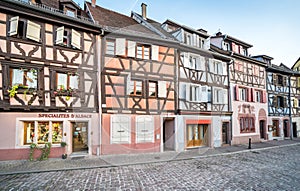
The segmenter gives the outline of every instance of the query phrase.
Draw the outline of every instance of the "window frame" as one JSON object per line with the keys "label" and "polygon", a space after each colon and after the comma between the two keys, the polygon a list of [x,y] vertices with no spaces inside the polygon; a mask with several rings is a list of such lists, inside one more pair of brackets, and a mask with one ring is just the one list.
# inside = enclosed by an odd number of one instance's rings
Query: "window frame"
{"label": "window frame", "polygon": [[253,117],[241,117],[239,118],[240,132],[241,134],[248,133],[254,133],[256,132],[255,125],[255,118]]}
{"label": "window frame", "polygon": [[[148,84],[148,97],[151,98],[157,98],[158,96],[158,82],[154,81],[149,81]],[[152,94],[150,94],[151,92],[151,89],[154,88],[154,92],[152,92]],[[151,87],[151,84],[155,85],[153,86],[155,87]],[[153,93],[155,94],[153,95],[152,96]]]}
{"label": "window frame", "polygon": [[[38,89],[39,83],[39,72],[38,68],[18,67],[11,66],[10,68],[9,66],[9,84],[11,87],[17,85],[19,89],[20,88]],[[22,83],[16,84],[18,83],[13,83],[14,77],[13,75],[15,70],[19,70],[23,72]],[[33,79],[27,76],[28,72],[32,73],[33,77],[34,75],[34,73],[36,73],[36,79]],[[34,83],[35,87],[30,86],[26,83],[30,82],[30,80],[32,80],[36,83]],[[35,72],[34,72],[31,71],[35,70]]]}
{"label": "window frame", "polygon": [[[130,82],[130,88],[129,95],[132,96],[136,96],[143,97],[144,92],[144,88],[143,85],[144,87],[144,82],[143,80],[135,79],[131,79]],[[140,82],[141,84],[141,86],[138,86],[139,87],[141,87],[141,93],[139,94],[137,94],[137,88],[137,82]],[[133,84],[133,89],[132,87]]]}
{"label": "window frame", "polygon": [[[105,54],[108,55],[115,55],[116,53],[115,54],[116,48],[116,41],[113,39],[107,39],[105,45]],[[114,44],[112,46],[108,44],[110,43]],[[111,47],[112,49],[111,51],[108,47]]]}
{"label": "window frame", "polygon": [[[55,74],[55,89],[58,90],[66,90],[70,89],[75,90],[79,90],[80,88],[80,76],[75,72],[70,72],[56,71]],[[59,85],[58,82],[59,79],[58,78],[59,76],[57,75],[66,75],[67,79],[66,80],[66,87],[62,84]],[[70,77],[73,76],[77,76],[77,88],[75,88],[70,86],[71,81]]]}
{"label": "window frame", "polygon": [[[136,46],[136,56],[134,56],[138,59],[150,60],[151,58],[151,45],[143,44],[141,44],[137,43]],[[148,55],[145,55],[146,49],[148,49]],[[138,49],[141,48],[141,50]],[[141,54],[138,53],[141,52]]]}

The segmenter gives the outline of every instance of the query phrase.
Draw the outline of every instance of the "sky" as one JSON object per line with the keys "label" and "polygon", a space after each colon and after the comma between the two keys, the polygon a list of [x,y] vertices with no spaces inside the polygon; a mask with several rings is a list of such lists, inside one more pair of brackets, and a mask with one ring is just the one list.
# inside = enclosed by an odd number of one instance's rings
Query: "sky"
{"label": "sky", "polygon": [[[281,62],[291,68],[300,56],[300,0],[97,0],[96,4],[102,7],[130,16],[131,11],[141,13],[141,3],[147,4],[147,17],[160,22],[164,22],[167,18],[181,24],[197,29],[201,28],[208,31],[209,35],[214,35],[219,31],[252,45],[254,46],[248,50],[250,55],[267,55],[273,57],[272,63],[279,65]],[[83,7],[85,0],[73,0]]]}

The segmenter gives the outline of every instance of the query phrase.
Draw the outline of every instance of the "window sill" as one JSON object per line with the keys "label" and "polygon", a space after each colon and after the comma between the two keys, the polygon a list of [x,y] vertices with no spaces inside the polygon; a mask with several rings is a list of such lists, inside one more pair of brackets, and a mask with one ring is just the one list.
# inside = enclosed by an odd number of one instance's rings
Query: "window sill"
{"label": "window sill", "polygon": [[42,42],[41,41],[39,42],[34,41],[29,39],[17,37],[16,37],[11,36],[7,39],[13,41],[17,41],[23,43],[34,45],[42,45]]}
{"label": "window sill", "polygon": [[73,51],[80,52],[83,50],[79,49],[78,49],[74,47],[65,45],[61,45],[55,44],[54,46],[55,48],[64,50],[68,51],[72,50]]}

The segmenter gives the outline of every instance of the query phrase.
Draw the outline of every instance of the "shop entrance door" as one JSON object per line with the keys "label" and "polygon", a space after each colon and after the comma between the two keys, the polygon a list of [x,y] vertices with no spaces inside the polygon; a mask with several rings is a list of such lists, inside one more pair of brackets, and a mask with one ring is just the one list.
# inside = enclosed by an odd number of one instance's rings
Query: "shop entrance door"
{"label": "shop entrance door", "polygon": [[187,125],[187,147],[208,146],[208,126],[206,125],[201,125],[195,124],[197,125]]}
{"label": "shop entrance door", "polygon": [[283,121],[284,127],[284,137],[289,137],[289,120],[285,120]]}
{"label": "shop entrance door", "polygon": [[259,122],[260,128],[260,137],[261,139],[265,139],[265,133],[266,135],[265,130],[265,121],[264,120],[260,120]]}
{"label": "shop entrance door", "polygon": [[293,137],[295,137],[296,139],[297,135],[297,123],[295,121],[293,124]]}
{"label": "shop entrance door", "polygon": [[72,123],[72,127],[73,133],[72,131],[73,137],[73,152],[88,152],[88,123],[86,122],[76,122]]}
{"label": "shop entrance door", "polygon": [[223,122],[222,125],[222,144],[228,144],[229,142],[229,138],[228,140],[229,134],[229,122]]}

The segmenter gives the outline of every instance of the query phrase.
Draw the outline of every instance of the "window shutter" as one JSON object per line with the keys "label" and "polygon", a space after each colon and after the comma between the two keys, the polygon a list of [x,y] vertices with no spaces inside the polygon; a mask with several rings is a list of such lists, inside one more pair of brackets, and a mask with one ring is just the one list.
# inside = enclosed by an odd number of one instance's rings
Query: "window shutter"
{"label": "window shutter", "polygon": [[217,65],[218,69],[218,74],[223,75],[223,63],[218,61]]}
{"label": "window shutter", "polygon": [[222,90],[223,102],[221,103],[225,104],[228,104],[228,97],[227,90],[225,89]]}
{"label": "window shutter", "polygon": [[235,100],[238,101],[239,101],[239,88],[237,84],[235,87]]}
{"label": "window shutter", "polygon": [[284,107],[287,108],[289,104],[288,105],[288,100],[285,96],[283,100],[284,100]]}
{"label": "window shutter", "polygon": [[180,83],[179,90],[179,98],[184,99],[186,99],[186,84],[182,83]]}
{"label": "window shutter", "polygon": [[40,40],[40,35],[41,27],[40,25],[33,22],[29,20],[27,21],[27,25],[26,38],[39,42]]}
{"label": "window shutter", "polygon": [[127,55],[126,54],[126,39],[124,38],[117,38],[116,41],[116,55],[123,56]]}
{"label": "window shutter", "polygon": [[222,75],[227,75],[227,63],[226,62],[222,62],[222,72],[223,70]]}
{"label": "window shutter", "polygon": [[190,54],[185,52],[184,54],[184,58],[183,63],[184,63],[184,67],[189,68],[190,68],[189,55]]}
{"label": "window shutter", "polygon": [[195,34],[191,35],[193,36],[192,43],[193,46],[197,46],[197,35]]}
{"label": "window shutter", "polygon": [[136,42],[130,41],[128,41],[128,57],[135,57],[136,51]]}
{"label": "window shutter", "polygon": [[166,81],[159,81],[158,84],[158,97],[162,97],[163,98],[167,97],[167,86]]}
{"label": "window shutter", "polygon": [[222,44],[222,48],[223,50],[227,50],[226,45],[226,44],[223,40]]}
{"label": "window shutter", "polygon": [[205,57],[200,56],[198,60],[199,60],[198,64],[199,66],[199,70],[204,71],[205,71]]}
{"label": "window shutter", "polygon": [[158,61],[159,57],[159,46],[154,45],[151,46],[152,48],[151,52],[152,60]]}
{"label": "window shutter", "polygon": [[56,39],[55,44],[63,44],[64,30],[64,26],[57,28],[56,33]]}
{"label": "window shutter", "polygon": [[284,76],[282,79],[283,81],[282,85],[283,83],[283,86],[286,86],[287,84],[287,80],[288,78]]}
{"label": "window shutter", "polygon": [[208,86],[201,86],[201,101],[199,102],[208,102]]}
{"label": "window shutter", "polygon": [[[257,91],[252,88],[251,87],[252,91],[252,102],[257,102],[256,93],[259,93],[261,97],[262,95],[262,92],[261,91]],[[260,102],[262,102],[262,96],[261,98]]]}
{"label": "window shutter", "polygon": [[212,87],[212,95],[213,93],[212,100],[213,98],[212,102],[213,104],[217,104],[217,100],[216,102],[217,98],[217,95],[216,91],[217,91],[215,87]]}
{"label": "window shutter", "polygon": [[16,35],[18,30],[18,26],[19,16],[15,16],[17,17],[12,17],[10,20],[10,27],[9,36]]}
{"label": "window shutter", "polygon": [[252,101],[252,93],[253,89],[251,88],[247,88],[246,92],[247,90],[247,101],[250,102]]}
{"label": "window shutter", "polygon": [[210,48],[210,38],[208,38],[204,40],[204,48],[205,50],[209,50]]}
{"label": "window shutter", "polygon": [[277,98],[278,100],[277,96],[273,96],[273,102],[272,106],[277,108],[278,106],[278,105]]}
{"label": "window shutter", "polygon": [[126,94],[129,95],[130,95],[130,90],[131,78],[131,74],[129,73],[126,78]]}
{"label": "window shutter", "polygon": [[213,63],[214,65],[214,60],[213,59],[209,59],[209,72],[214,73],[214,66]]}
{"label": "window shutter", "polygon": [[187,101],[190,101],[190,84],[186,84],[185,86],[186,90],[186,92],[185,90],[186,96],[185,97]]}
{"label": "window shutter", "polygon": [[273,73],[273,84],[276,85],[277,85],[277,75]]}
{"label": "window shutter", "polygon": [[300,88],[300,77],[298,77],[298,80],[297,87]]}
{"label": "window shutter", "polygon": [[81,34],[73,29],[72,30],[71,45],[76,48],[79,49],[81,48],[80,44],[82,43],[80,43],[81,39]]}
{"label": "window shutter", "polygon": [[294,100],[293,107],[297,108],[298,106],[298,99],[295,98]]}
{"label": "window shutter", "polygon": [[267,101],[267,96],[266,91],[262,91],[262,103],[266,103]]}
{"label": "window shutter", "polygon": [[201,102],[202,94],[202,90],[200,85],[196,86],[196,100],[197,102]]}

